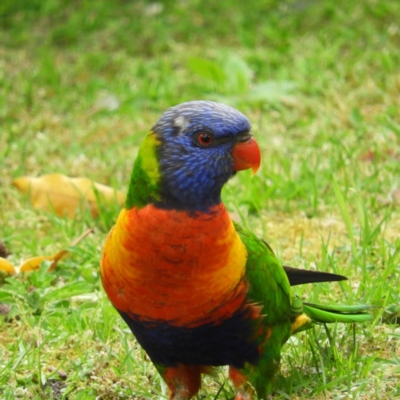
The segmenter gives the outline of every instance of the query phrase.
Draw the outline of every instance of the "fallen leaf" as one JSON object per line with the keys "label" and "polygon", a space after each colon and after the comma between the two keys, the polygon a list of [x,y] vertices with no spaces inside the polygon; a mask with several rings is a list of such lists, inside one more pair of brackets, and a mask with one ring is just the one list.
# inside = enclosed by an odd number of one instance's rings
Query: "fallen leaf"
{"label": "fallen leaf", "polygon": [[2,257],[0,257],[0,271],[2,271],[6,273],[8,275],[12,275],[16,273],[16,271],[14,267],[9,261]]}
{"label": "fallen leaf", "polygon": [[[40,265],[43,261],[53,261],[48,271],[53,271],[56,267],[59,261],[64,255],[68,253],[69,250],[63,249],[51,256],[39,256],[33,257],[23,262],[17,270],[20,272],[28,272],[39,269]],[[77,245],[81,240],[94,231],[94,227],[86,231],[80,236],[71,243],[71,247]]]}
{"label": "fallen leaf", "polygon": [[[19,267],[15,267],[7,260],[1,257],[0,258],[0,278],[4,279],[8,275],[13,275],[22,272],[28,272],[33,271],[39,269],[40,265],[43,261],[53,261],[48,271],[53,271],[56,267],[59,261],[64,255],[68,253],[68,250],[63,249],[53,255],[49,256],[36,256],[28,259],[23,262]],[[83,239],[88,235],[94,231],[94,228],[90,228],[72,242],[70,246],[72,247],[76,245]]]}
{"label": "fallen leaf", "polygon": [[99,213],[99,208],[98,204],[99,198],[106,204],[110,204],[116,200],[118,204],[122,206],[125,201],[125,194],[109,187],[93,181],[87,178],[71,178],[58,173],[53,173],[36,178],[34,177],[25,176],[17,178],[13,181],[13,185],[19,190],[30,195],[31,204],[36,208],[52,211],[61,216],[66,214],[69,218],[73,218],[79,209],[88,206],[93,217],[97,217]]}
{"label": "fallen leaf", "polygon": [[19,268],[19,272],[27,272],[39,269],[40,265],[43,261],[53,261],[49,269],[49,271],[54,270],[58,262],[67,252],[66,250],[61,250],[61,251],[51,256],[41,256],[33,257],[27,260],[21,264]]}

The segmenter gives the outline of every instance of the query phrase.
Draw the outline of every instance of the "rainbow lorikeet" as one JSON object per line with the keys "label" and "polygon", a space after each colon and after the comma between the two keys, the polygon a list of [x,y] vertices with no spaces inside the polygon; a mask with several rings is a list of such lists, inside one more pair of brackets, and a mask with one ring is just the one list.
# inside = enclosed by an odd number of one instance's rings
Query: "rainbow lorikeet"
{"label": "rainbow lorikeet", "polygon": [[292,294],[291,285],[310,282],[347,279],[339,275],[299,270],[281,265],[267,243],[232,221],[221,199],[221,188],[238,171],[250,168],[256,171],[260,164],[260,150],[250,131],[250,123],[244,115],[229,106],[209,101],[194,101],[178,105],[167,110],[143,140],[133,169],[125,207],[121,212],[105,243],[101,266],[101,275],[104,288],[109,298],[150,358],[170,389],[170,399],[178,400],[191,399],[201,387],[201,374],[209,372],[211,367],[229,365],[229,374],[236,391],[236,400],[251,399],[256,391],[258,398],[264,398],[271,389],[273,377],[279,366],[281,348],[291,334],[310,327],[313,321],[326,322],[358,322],[370,319],[363,307],[326,307],[304,304]]}

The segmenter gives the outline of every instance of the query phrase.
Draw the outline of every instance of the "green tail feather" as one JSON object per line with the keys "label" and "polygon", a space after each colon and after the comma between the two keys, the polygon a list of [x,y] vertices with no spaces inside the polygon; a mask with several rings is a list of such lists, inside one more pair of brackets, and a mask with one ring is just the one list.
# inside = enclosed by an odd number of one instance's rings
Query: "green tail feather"
{"label": "green tail feather", "polygon": [[366,305],[342,306],[327,306],[318,304],[304,303],[303,306],[304,311],[314,322],[325,323],[333,323],[337,322],[348,323],[361,323],[373,320],[374,316],[368,312],[373,307]]}

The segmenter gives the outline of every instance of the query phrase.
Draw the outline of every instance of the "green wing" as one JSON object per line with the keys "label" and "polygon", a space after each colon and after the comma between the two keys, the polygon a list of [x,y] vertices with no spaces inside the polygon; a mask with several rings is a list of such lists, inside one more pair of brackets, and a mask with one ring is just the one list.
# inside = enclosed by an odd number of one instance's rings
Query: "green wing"
{"label": "green wing", "polygon": [[260,304],[263,308],[262,312],[265,318],[267,324],[273,324],[284,319],[289,319],[292,313],[291,311],[292,297],[290,284],[287,275],[269,245],[254,234],[235,223],[235,227],[239,235],[247,250],[248,256],[246,267],[246,276],[250,286],[249,287],[248,296],[251,301]]}
{"label": "green wing", "polygon": [[302,312],[302,305],[293,300],[289,280],[282,266],[267,243],[261,240],[255,235],[235,223],[235,227],[248,252],[248,257],[246,267],[246,276],[249,283],[248,300],[262,306],[263,324],[263,334],[265,338],[261,344],[261,357],[257,366],[246,366],[242,372],[247,376],[248,380],[255,389],[259,398],[265,398],[266,394],[271,390],[275,373],[279,367],[281,348],[291,334],[291,322],[295,316]]}

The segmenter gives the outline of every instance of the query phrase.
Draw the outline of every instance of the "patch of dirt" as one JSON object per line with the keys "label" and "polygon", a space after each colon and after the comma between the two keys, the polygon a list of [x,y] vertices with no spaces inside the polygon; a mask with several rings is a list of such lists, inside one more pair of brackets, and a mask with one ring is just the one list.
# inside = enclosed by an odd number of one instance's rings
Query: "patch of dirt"
{"label": "patch of dirt", "polygon": [[62,389],[64,389],[66,385],[65,383],[59,380],[53,379],[49,379],[46,384],[46,386],[50,387],[52,391],[55,400],[57,400],[62,399],[62,395],[63,395]]}

